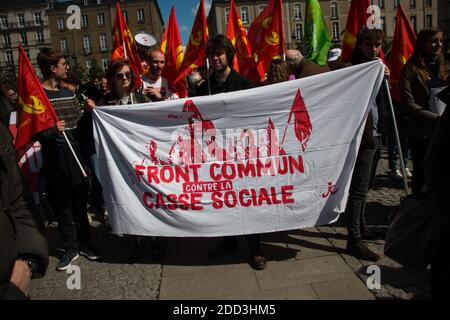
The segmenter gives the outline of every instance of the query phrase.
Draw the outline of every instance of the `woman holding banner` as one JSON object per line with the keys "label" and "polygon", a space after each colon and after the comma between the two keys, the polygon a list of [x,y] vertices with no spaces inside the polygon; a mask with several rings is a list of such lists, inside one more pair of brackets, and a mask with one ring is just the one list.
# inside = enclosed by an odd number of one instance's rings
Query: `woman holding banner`
{"label": "woman holding banner", "polygon": [[[150,100],[144,95],[138,92],[134,86],[136,75],[132,70],[127,60],[118,59],[113,61],[110,63],[106,72],[106,77],[110,92],[105,97],[101,105],[112,105],[135,104],[150,102]],[[133,236],[135,242],[133,251],[131,254],[130,262],[138,261],[146,253],[146,245],[145,241],[146,237],[140,236]],[[155,259],[159,258],[160,252],[159,245],[156,239],[152,237],[152,241],[151,245],[153,258]]]}
{"label": "woman holding banner", "polygon": [[110,63],[106,72],[106,77],[110,92],[106,95],[100,105],[114,105],[133,104],[149,102],[149,99],[142,94],[135,91],[138,91],[134,86],[135,81],[134,81],[137,76],[131,69],[128,60],[119,59],[118,60],[114,60]]}

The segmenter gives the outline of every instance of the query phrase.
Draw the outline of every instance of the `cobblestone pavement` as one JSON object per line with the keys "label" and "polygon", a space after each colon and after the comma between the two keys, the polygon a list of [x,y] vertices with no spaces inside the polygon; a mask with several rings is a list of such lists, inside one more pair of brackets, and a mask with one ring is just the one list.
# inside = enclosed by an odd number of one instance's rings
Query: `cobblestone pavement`
{"label": "cobblestone pavement", "polygon": [[[158,298],[161,279],[162,267],[161,262],[156,260],[147,252],[137,263],[133,262],[131,253],[134,245],[133,239],[129,237],[120,237],[111,233],[102,225],[95,220],[92,224],[94,236],[99,250],[104,258],[94,262],[81,256],[75,260],[74,265],[78,266],[81,274],[80,280],[81,288],[68,289],[67,282],[74,273],[70,273],[54,270],[63,252],[58,247],[59,243],[57,227],[48,227],[48,236],[50,247],[50,264],[46,276],[42,279],[32,280],[31,298],[36,300],[47,299],[76,299],[91,300],[110,299],[114,300],[123,299],[147,299],[154,300]],[[74,286],[76,282],[68,281]]]}
{"label": "cobblestone pavement", "polygon": [[[91,262],[81,256],[75,261],[75,265],[79,267],[81,272],[81,290],[69,290],[66,285],[71,274],[55,271],[55,267],[62,252],[58,248],[59,243],[58,239],[57,228],[49,226],[47,235],[50,245],[50,264],[47,274],[44,278],[32,281],[31,298],[36,300],[47,299],[148,299],[153,300],[158,299],[159,295],[163,265],[161,261],[148,254],[136,263],[130,262],[130,253],[133,247],[133,239],[126,237],[120,237],[109,232],[107,228],[94,220],[93,225],[94,235],[97,240],[99,250],[104,258],[96,262]],[[383,256],[383,240],[387,227],[387,217],[390,211],[398,204],[403,193],[402,181],[393,181],[387,175],[387,162],[384,151],[379,164],[374,187],[369,194],[367,206],[367,222],[380,236],[380,240],[369,242],[369,246],[382,257],[377,263],[381,270],[381,289],[371,291],[377,299],[429,299],[429,271],[418,274],[402,267],[390,259]],[[359,260],[344,253],[347,237],[342,215],[338,222],[329,226],[324,226],[317,228],[321,233],[343,258],[365,284],[368,276],[366,273],[367,267],[373,263]],[[261,240],[270,239],[270,235],[264,235]],[[162,244],[164,250],[164,240]]]}
{"label": "cobblestone pavement", "polygon": [[[403,180],[393,180],[387,175],[388,171],[387,154],[383,149],[382,158],[379,163],[373,189],[369,192],[366,210],[366,215],[367,223],[379,236],[380,240],[374,241],[367,241],[370,248],[379,254],[381,258],[376,264],[380,267],[381,273],[381,289],[377,290],[371,290],[377,299],[430,299],[430,291],[429,284],[430,278],[429,269],[419,274],[402,266],[383,255],[384,238],[387,230],[387,219],[389,214],[398,203],[401,198],[404,195]],[[341,215],[338,222],[331,226],[326,226],[318,228],[334,247],[345,249],[347,233],[344,222],[345,216]],[[341,254],[348,264],[361,279],[365,284],[369,275],[366,272],[368,266],[373,264],[373,262],[359,260],[349,255]],[[411,171],[411,162],[408,166]]]}

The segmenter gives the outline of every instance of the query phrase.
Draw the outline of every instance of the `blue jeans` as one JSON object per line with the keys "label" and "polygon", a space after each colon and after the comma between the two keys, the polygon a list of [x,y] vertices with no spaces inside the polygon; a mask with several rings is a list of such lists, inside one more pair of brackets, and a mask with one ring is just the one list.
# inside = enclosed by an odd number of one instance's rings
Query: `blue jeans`
{"label": "blue jeans", "polygon": [[[396,141],[395,132],[392,124],[389,128],[387,140],[388,146],[388,160],[389,168],[393,173],[398,169],[397,162],[398,149]],[[410,157],[409,152],[410,154],[409,147],[409,142],[407,137],[407,133],[405,129],[405,120],[400,120],[398,125],[399,137],[402,151],[404,166],[407,167],[407,161]]]}

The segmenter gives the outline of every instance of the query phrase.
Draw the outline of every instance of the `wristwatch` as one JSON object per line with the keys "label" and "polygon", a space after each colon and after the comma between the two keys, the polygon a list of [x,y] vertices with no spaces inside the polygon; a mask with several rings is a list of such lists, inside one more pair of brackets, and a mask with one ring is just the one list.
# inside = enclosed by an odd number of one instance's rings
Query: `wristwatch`
{"label": "wristwatch", "polygon": [[29,268],[31,273],[34,274],[38,269],[38,265],[36,261],[32,259],[20,258],[18,260],[25,262]]}

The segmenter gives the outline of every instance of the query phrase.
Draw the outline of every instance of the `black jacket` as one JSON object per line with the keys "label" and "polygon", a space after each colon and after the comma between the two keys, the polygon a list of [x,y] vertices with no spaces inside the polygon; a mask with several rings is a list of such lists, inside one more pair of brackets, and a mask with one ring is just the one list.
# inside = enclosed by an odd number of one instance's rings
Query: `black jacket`
{"label": "black jacket", "polygon": [[[377,125],[379,134],[386,135],[388,126],[388,121],[391,121],[391,117],[388,110],[389,107],[388,102],[388,98],[386,90],[384,83],[383,83],[380,88],[376,98],[376,102],[378,110],[378,121]],[[373,119],[372,114],[370,111],[369,113],[364,130],[360,148],[373,148],[374,144],[373,137]],[[354,48],[350,61],[351,65],[356,65],[371,61],[366,58],[361,50],[357,47]]]}
{"label": "black jacket", "polygon": [[[253,88],[254,84],[248,79],[243,76],[232,69],[231,68],[229,75],[224,83],[219,83],[213,74],[209,77],[211,92],[212,95],[215,94],[235,91]],[[197,96],[202,96],[209,95],[208,81],[204,81],[199,87],[197,92]]]}
{"label": "black jacket", "polygon": [[39,267],[37,273],[33,274],[33,277],[39,277],[44,275],[48,266],[48,247],[45,239],[39,230],[43,225],[40,213],[33,204],[33,197],[16,163],[15,150],[11,142],[11,136],[4,126],[0,126],[0,300],[11,292],[11,285],[9,281],[15,260],[19,257],[30,258],[36,261]]}
{"label": "black jacket", "polygon": [[432,112],[429,105],[430,92],[426,83],[414,69],[412,64],[408,63],[402,69],[400,77],[400,95],[401,109],[404,114],[411,117],[411,126],[410,131],[414,137],[424,137],[431,138],[434,130],[437,124],[438,115]]}
{"label": "black jacket", "polygon": [[448,197],[450,193],[450,166],[449,168],[450,158],[448,155],[448,147],[450,143],[450,112],[449,108],[450,104],[450,94],[448,89],[444,99],[447,104],[447,106],[439,121],[430,144],[425,161],[425,179],[427,188],[432,201],[432,206],[438,211],[442,218],[443,226],[449,233],[450,225],[450,221]]}

